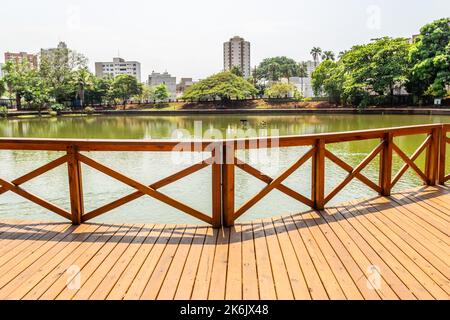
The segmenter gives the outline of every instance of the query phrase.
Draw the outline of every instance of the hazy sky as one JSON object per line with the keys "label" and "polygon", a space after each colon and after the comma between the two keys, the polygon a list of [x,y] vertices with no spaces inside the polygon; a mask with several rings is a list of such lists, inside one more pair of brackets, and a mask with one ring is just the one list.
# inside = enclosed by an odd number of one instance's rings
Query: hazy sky
{"label": "hazy sky", "polygon": [[0,63],[5,51],[20,51],[37,52],[43,47],[54,47],[61,40],[66,42],[70,48],[86,55],[89,59],[91,71],[95,61],[109,61],[120,52],[120,56],[128,60],[139,60],[142,65],[142,81],[146,79],[150,71],[167,71],[178,77],[202,78],[223,68],[223,42],[237,34],[251,42],[252,65],[256,65],[265,57],[284,55],[300,60],[310,59],[309,53],[312,46],[338,52],[348,48],[354,44],[367,42],[371,39],[385,35],[408,37],[419,32],[421,26],[436,19],[450,16],[450,0],[240,0],[160,0],[156,1],[132,0],[125,1],[109,0],[23,0],[19,1],[2,1],[0,24]]}

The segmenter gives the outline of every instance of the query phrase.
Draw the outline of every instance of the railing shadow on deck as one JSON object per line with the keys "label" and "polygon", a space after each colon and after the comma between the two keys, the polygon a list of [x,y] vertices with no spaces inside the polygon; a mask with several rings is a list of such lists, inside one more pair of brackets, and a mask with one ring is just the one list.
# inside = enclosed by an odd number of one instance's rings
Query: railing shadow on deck
{"label": "railing shadow on deck", "polygon": [[[148,224],[136,225],[126,224],[88,223],[77,226],[62,222],[45,223],[35,222],[26,222],[21,224],[1,222],[0,240],[8,240],[41,242],[120,243],[130,244],[153,243],[167,244],[170,240],[173,244],[184,243],[194,243],[204,245],[216,245],[218,238],[225,237],[231,243],[249,241],[255,239],[293,231],[297,229],[313,227],[356,218],[387,210],[396,209],[412,203],[419,204],[424,201],[450,193],[450,189],[446,187],[425,187],[403,192],[394,195],[401,197],[401,201],[388,197],[379,196],[362,200],[356,200],[339,205],[332,206],[322,211],[311,210],[301,213],[271,218],[239,223],[232,227],[219,229],[214,229],[209,226],[158,225]],[[86,228],[100,227],[108,229],[104,231],[82,231]],[[236,232],[236,226],[241,227],[240,236],[236,237],[229,235]],[[63,232],[48,230],[59,227],[67,227]],[[211,230],[208,234],[206,229]],[[277,224],[277,229],[273,224]]]}

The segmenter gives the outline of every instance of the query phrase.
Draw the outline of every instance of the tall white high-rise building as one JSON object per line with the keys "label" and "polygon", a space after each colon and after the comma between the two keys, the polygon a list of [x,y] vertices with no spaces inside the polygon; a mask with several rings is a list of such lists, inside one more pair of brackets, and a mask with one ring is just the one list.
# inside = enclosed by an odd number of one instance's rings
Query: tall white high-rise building
{"label": "tall white high-rise building", "polygon": [[239,67],[244,77],[248,78],[251,74],[250,53],[250,42],[246,41],[242,38],[238,36],[236,36],[232,38],[231,37],[230,41],[224,43],[223,47],[224,55],[224,70],[229,70],[236,66]]}
{"label": "tall white high-rise building", "polygon": [[125,74],[133,76],[141,83],[141,64],[136,61],[126,61],[121,58],[113,58],[113,62],[95,62],[95,72],[97,77],[111,76],[114,77],[121,74]]}

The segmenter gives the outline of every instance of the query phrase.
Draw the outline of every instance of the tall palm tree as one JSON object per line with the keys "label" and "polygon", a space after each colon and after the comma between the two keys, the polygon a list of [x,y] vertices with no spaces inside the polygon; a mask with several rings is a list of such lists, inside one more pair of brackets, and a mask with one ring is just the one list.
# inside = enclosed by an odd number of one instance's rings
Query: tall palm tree
{"label": "tall palm tree", "polygon": [[324,51],[322,55],[322,59],[324,60],[328,60],[335,61],[335,56],[334,52],[330,51]]}
{"label": "tall palm tree", "polygon": [[86,88],[87,88],[93,85],[93,77],[91,73],[89,72],[87,68],[84,68],[77,70],[75,74],[75,81],[77,88],[77,96],[80,100],[80,107],[84,107],[85,98],[85,94]]}
{"label": "tall palm tree", "polygon": [[310,53],[312,56],[316,67],[317,67],[320,57],[322,53],[322,49],[319,47],[313,47]]}

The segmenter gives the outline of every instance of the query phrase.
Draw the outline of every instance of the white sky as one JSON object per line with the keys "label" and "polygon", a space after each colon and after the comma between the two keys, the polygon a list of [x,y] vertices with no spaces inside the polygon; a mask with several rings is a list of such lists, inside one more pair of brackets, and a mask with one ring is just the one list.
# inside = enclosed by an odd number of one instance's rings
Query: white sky
{"label": "white sky", "polygon": [[251,42],[252,66],[257,64],[265,57],[284,55],[300,60],[310,59],[309,52],[314,45],[326,50],[340,51],[383,35],[408,37],[419,32],[421,26],[436,19],[450,16],[450,0],[239,0],[160,0],[156,1],[132,0],[125,1],[109,0],[27,0],[17,1],[3,0],[0,6],[0,62],[4,62],[4,51],[26,51],[36,53],[43,47],[54,47],[61,40],[66,42],[70,48],[86,55],[89,59],[91,71],[95,61],[109,61],[120,52],[120,56],[128,60],[139,60],[142,65],[142,80],[144,81],[152,70],[161,72],[166,70],[178,78],[185,77],[203,78],[223,68],[222,43],[237,34]]}

